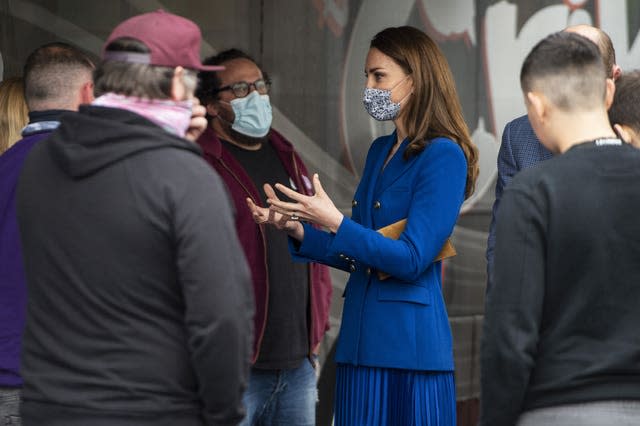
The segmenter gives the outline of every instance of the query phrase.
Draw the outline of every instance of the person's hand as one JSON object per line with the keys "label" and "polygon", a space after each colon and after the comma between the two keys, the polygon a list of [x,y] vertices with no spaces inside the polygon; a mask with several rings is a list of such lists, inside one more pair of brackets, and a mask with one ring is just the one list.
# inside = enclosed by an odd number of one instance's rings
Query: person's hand
{"label": "person's hand", "polygon": [[286,202],[279,199],[274,192],[271,197],[265,185],[265,192],[267,196],[267,201],[273,210],[293,219],[304,220],[326,227],[332,232],[336,232],[345,216],[337,209],[332,201],[325,192],[319,180],[318,174],[313,174],[313,184],[315,195],[311,196],[307,196],[299,193],[279,183],[275,185],[276,189],[295,202]]}
{"label": "person's hand", "polygon": [[[295,239],[302,240],[304,230],[301,224],[296,220],[292,220],[289,216],[279,213],[273,209],[261,207],[255,204],[251,198],[247,197],[246,200],[247,205],[250,210],[255,223],[260,224],[267,224],[275,226],[277,229],[285,231]],[[275,196],[275,193],[269,184],[265,184],[265,191],[268,197],[270,195]]]}
{"label": "person's hand", "polygon": [[193,98],[192,116],[190,122],[189,126],[185,135],[185,138],[191,141],[195,142],[198,138],[206,129],[207,125],[206,112],[206,108],[200,104],[198,98]]}

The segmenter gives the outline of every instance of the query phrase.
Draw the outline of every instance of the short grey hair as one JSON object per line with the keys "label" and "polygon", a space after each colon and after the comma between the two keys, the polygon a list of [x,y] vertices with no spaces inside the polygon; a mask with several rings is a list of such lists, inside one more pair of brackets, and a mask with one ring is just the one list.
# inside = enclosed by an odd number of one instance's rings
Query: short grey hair
{"label": "short grey hair", "polygon": [[[94,74],[95,86],[94,92],[96,97],[100,96],[106,93],[115,93],[128,96],[152,99],[169,99],[171,95],[172,80],[176,68],[112,60],[105,60],[99,65]],[[107,46],[106,51],[119,51],[143,53],[149,53],[147,46],[138,40],[127,38],[120,38],[115,40]],[[185,69],[183,76],[183,83],[188,93],[193,94],[197,88],[198,78],[196,71]]]}

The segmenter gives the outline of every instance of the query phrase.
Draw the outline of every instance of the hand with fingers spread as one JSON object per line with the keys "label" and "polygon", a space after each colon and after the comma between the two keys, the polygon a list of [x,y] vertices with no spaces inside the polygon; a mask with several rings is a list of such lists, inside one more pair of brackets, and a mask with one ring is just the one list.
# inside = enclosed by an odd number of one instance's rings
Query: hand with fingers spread
{"label": "hand with fingers spread", "polygon": [[[250,210],[255,223],[260,224],[266,223],[274,226],[278,229],[287,232],[292,237],[299,240],[302,240],[304,230],[301,224],[297,220],[287,215],[280,213],[273,209],[261,207],[255,204],[251,198],[246,198],[247,204]],[[272,194],[274,189],[270,188]]]}
{"label": "hand with fingers spread", "polygon": [[274,187],[294,202],[288,202],[280,200],[270,186],[268,190],[265,184],[265,192],[267,196],[267,201],[273,210],[290,217],[294,217],[326,227],[332,232],[336,232],[342,222],[344,216],[335,206],[333,202],[323,189],[319,179],[318,174],[313,174],[313,184],[315,195],[311,196],[307,196],[299,193],[279,183]]}

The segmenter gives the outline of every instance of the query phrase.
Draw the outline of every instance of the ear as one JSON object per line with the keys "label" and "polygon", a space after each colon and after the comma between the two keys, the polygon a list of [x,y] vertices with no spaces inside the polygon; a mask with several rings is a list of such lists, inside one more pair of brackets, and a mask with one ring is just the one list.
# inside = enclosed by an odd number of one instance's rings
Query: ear
{"label": "ear", "polygon": [[620,67],[616,64],[614,64],[612,70],[612,78],[614,81],[618,79],[622,74],[622,71]]}
{"label": "ear", "polygon": [[610,108],[613,102],[615,91],[615,84],[613,79],[607,78],[606,81],[605,103],[605,106],[607,110]]}
{"label": "ear", "polygon": [[90,104],[94,99],[94,85],[93,81],[86,81],[82,86],[80,90],[80,104]]}
{"label": "ear", "polygon": [[217,117],[219,114],[219,109],[218,102],[216,101],[212,101],[206,105],[207,114],[212,117]]}
{"label": "ear", "polygon": [[629,144],[633,145],[637,147],[640,141],[638,141],[635,133],[631,127],[625,125],[617,124],[613,124],[613,128],[616,134],[625,142]]}
{"label": "ear", "polygon": [[543,94],[536,92],[526,92],[526,99],[530,106],[529,112],[535,114],[536,120],[538,122],[543,123],[547,117],[548,113],[548,108],[547,104],[546,99]]}
{"label": "ear", "polygon": [[180,66],[175,68],[174,73],[172,80],[170,96],[172,100],[177,101],[181,101],[186,99],[187,97],[186,89],[183,82],[184,72],[184,68]]}
{"label": "ear", "polygon": [[408,77],[408,79],[411,84],[411,88],[410,93],[412,93],[414,92],[415,84],[413,76],[413,74],[409,74]]}

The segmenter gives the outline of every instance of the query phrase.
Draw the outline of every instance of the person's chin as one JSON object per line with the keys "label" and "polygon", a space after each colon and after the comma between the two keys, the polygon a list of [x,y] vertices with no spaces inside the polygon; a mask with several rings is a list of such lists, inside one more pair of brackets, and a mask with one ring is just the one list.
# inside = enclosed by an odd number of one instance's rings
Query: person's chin
{"label": "person's chin", "polygon": [[268,134],[262,137],[254,137],[248,136],[236,131],[237,130],[230,129],[231,137],[236,141],[246,146],[257,146],[262,144],[268,141]]}

